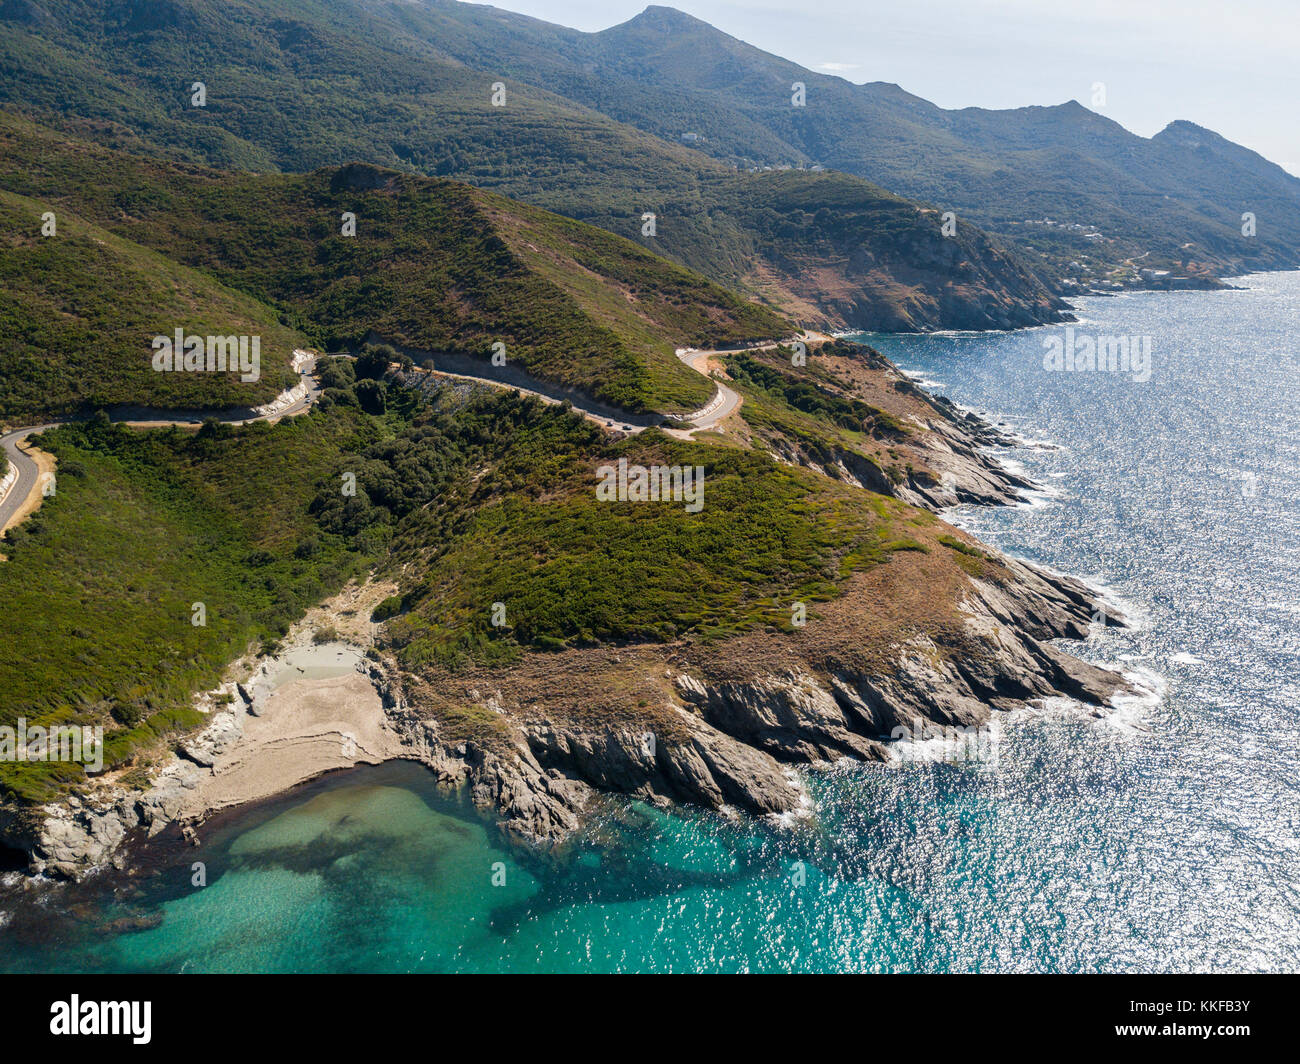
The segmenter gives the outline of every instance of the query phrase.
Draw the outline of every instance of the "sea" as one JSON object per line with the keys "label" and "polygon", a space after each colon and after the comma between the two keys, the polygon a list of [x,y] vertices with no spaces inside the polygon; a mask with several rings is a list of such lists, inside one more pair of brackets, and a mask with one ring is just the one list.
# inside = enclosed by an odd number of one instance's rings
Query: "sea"
{"label": "sea", "polygon": [[[1100,715],[1062,698],[1000,718],[995,758],[939,758],[806,771],[817,816],[793,830],[683,808],[671,812],[611,799],[568,849],[545,862],[513,853],[460,795],[439,790],[423,767],[402,762],[336,774],[208,824],[201,845],[145,848],[136,874],[24,892],[13,870],[0,877],[0,972],[1024,972],[1297,971],[1300,961],[1300,272],[1237,277],[1228,291],[1125,294],[1076,300],[1077,323],[1004,333],[861,336],[925,386],[1002,426],[1017,444],[998,453],[1040,486],[1021,506],[955,509],[945,517],[1013,556],[1087,579],[1128,622],[1062,648],[1130,675],[1135,691]],[[1130,352],[1150,351],[1147,369],[1119,359],[1121,338]],[[1088,368],[1088,348],[1102,351],[1101,368]]]}

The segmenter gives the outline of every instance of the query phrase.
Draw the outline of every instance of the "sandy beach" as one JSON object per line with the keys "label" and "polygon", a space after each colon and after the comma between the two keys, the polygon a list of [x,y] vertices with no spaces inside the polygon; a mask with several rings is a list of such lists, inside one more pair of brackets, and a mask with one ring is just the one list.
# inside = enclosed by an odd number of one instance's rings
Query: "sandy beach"
{"label": "sandy beach", "polygon": [[[179,811],[179,819],[190,820],[241,803],[267,798],[328,771],[381,762],[399,755],[400,741],[385,721],[381,699],[368,676],[355,670],[325,678],[290,678],[282,682],[265,700],[257,717],[240,707],[242,732],[214,759],[208,775],[200,779]],[[330,644],[319,649],[333,654],[338,644]]]}
{"label": "sandy beach", "polygon": [[[200,820],[215,811],[267,798],[327,772],[401,757],[401,743],[385,717],[382,700],[366,670],[365,652],[373,643],[373,624],[368,620],[375,604],[392,590],[388,584],[349,585],[338,595],[314,609],[289,633],[279,654],[254,664],[252,674],[242,683],[253,704],[237,696],[227,708],[214,711],[212,723],[185,750],[202,774],[188,771],[184,798],[173,819],[184,821]],[[338,638],[318,643],[314,640],[331,633]]]}

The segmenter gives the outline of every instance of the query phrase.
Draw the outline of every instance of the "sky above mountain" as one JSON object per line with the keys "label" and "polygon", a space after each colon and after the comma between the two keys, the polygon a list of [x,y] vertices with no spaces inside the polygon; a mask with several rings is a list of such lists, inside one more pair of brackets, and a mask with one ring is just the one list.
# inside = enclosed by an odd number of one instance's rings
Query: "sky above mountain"
{"label": "sky above mountain", "polygon": [[[819,0],[815,5],[784,0],[669,0],[669,4],[753,45],[816,70],[857,82],[890,81],[943,107],[1016,107],[1076,100],[1146,137],[1178,118],[1209,128],[1300,175],[1300,131],[1290,114],[1300,94],[1300,19],[1293,0],[1239,0],[1230,6],[1214,0],[1091,0],[1086,4],[1045,4],[1038,0]],[[625,21],[644,9],[647,0],[498,0],[496,6],[585,31],[597,31]],[[1104,85],[1104,103],[1095,95],[1096,84]]]}

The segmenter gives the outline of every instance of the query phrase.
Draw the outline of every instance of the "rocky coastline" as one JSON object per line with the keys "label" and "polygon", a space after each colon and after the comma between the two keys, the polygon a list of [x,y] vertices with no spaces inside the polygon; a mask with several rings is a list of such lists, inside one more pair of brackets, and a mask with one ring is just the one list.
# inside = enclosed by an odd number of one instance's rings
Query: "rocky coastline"
{"label": "rocky coastline", "polygon": [[[438,695],[427,682],[401,672],[383,649],[369,610],[392,587],[354,586],[305,617],[285,641],[290,650],[310,647],[315,633],[336,625],[355,659],[337,675],[274,684],[285,658],[244,660],[233,666],[230,681],[196,700],[211,723],[178,745],[145,789],[102,778],[82,795],[37,809],[0,808],[0,841],[26,852],[33,876],[81,879],[102,868],[127,866],[131,839],[170,830],[199,845],[204,818],[219,810],[272,796],[329,771],[394,759],[420,761],[446,786],[461,787],[511,842],[552,850],[580,827],[591,804],[606,792],[666,805],[679,802],[783,822],[816,815],[796,766],[828,765],[844,760],[887,761],[899,729],[916,736],[941,728],[980,729],[999,711],[1057,695],[1102,708],[1129,685],[1120,675],[1076,660],[1051,645],[1052,639],[1085,637],[1092,623],[1123,624],[1123,618],[1080,581],[998,556],[998,579],[972,577],[962,595],[960,625],[893,641],[869,662],[836,645],[755,643],[751,667],[739,671],[688,645],[597,650],[569,664],[577,671],[633,667],[659,679],[654,713],[599,720],[572,714],[561,702],[521,696],[489,676],[460,696],[495,723],[487,737],[459,734],[437,711]],[[879,484],[841,455],[842,471],[867,487],[934,510],[965,502],[995,504],[1021,501],[1032,485],[987,455],[988,448],[1012,442],[996,428],[944,400],[926,396],[935,414],[927,442],[943,475],[934,480]],[[856,604],[851,593],[841,605],[849,629]]]}
{"label": "rocky coastline", "polygon": [[[702,662],[681,662],[664,670],[669,686],[669,722],[595,724],[567,719],[563,712],[511,710],[510,743],[448,742],[435,718],[421,710],[419,691],[407,691],[396,674],[379,674],[389,717],[401,734],[406,753],[425,764],[446,784],[467,785],[476,807],[497,819],[506,837],[545,848],[560,843],[581,824],[584,809],[601,793],[612,792],[664,805],[683,802],[722,812],[736,811],[777,821],[812,815],[811,801],[794,766],[827,766],[843,760],[886,762],[899,728],[916,737],[944,729],[979,730],[997,713],[1040,699],[1062,695],[1099,708],[1130,686],[1121,675],[1079,661],[1050,645],[1050,639],[1085,637],[1099,606],[1095,593],[1078,581],[1012,561],[1017,580],[1007,586],[980,582],[965,604],[969,617],[957,655],[925,638],[899,647],[891,667],[866,669],[843,663],[798,664],[739,677],[718,673]],[[1105,623],[1123,625],[1111,609]],[[497,692],[488,701],[505,702]]]}

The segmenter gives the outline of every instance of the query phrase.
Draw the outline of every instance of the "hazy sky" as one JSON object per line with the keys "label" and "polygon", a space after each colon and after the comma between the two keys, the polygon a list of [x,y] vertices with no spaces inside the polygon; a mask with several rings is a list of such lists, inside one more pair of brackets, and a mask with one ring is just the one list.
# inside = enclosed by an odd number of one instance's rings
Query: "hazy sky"
{"label": "hazy sky", "polygon": [[[889,81],[944,107],[979,106],[997,108],[1060,103],[1072,98],[1090,107],[1094,82],[1106,84],[1106,106],[1094,108],[1142,136],[1150,136],[1174,119],[1187,119],[1245,145],[1300,176],[1300,0],[963,0],[674,0],[669,4],[757,47],[813,68],[858,82]],[[633,17],[647,6],[645,0],[500,0],[494,5],[586,31],[603,29]]]}

